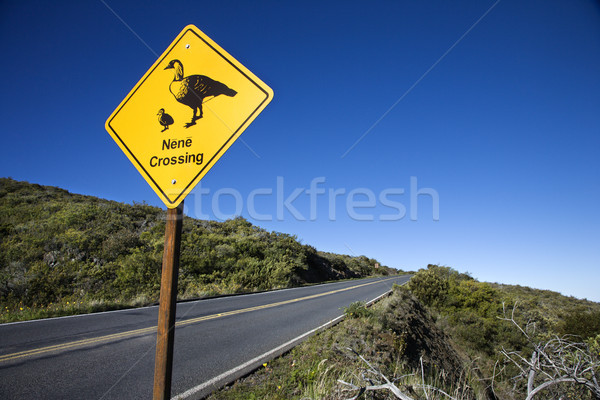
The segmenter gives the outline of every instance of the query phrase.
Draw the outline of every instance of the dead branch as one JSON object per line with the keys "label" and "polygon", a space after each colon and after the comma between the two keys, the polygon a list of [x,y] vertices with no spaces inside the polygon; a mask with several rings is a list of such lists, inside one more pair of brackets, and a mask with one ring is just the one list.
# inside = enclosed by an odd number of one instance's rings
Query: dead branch
{"label": "dead branch", "polygon": [[[372,380],[363,373],[362,379],[370,384],[366,386],[358,386],[352,383],[346,382],[340,379],[336,380],[341,384],[349,388],[343,390],[359,391],[356,395],[346,400],[356,400],[367,391],[388,390],[393,393],[396,398],[403,400],[414,400],[413,398],[404,393],[380,371],[377,369],[362,356],[351,348],[346,348],[356,355],[368,368],[364,371],[374,376]],[[421,358],[421,370],[422,384],[414,385],[414,387],[423,389],[426,399],[429,396],[426,390],[436,391],[452,400],[456,400],[457,399],[440,389],[430,385],[426,385],[424,379],[424,370]],[[414,375],[413,373],[409,375],[405,375],[404,377]],[[394,379],[395,381],[399,379]]]}
{"label": "dead branch", "polygon": [[348,400],[355,400],[365,391],[379,390],[386,389],[391,391],[398,399],[405,400],[413,400],[412,398],[405,394],[380,371],[376,369],[361,355],[352,349],[351,348],[347,348],[363,361],[368,367],[367,372],[373,375],[377,378],[381,378],[386,383],[374,382],[364,376],[364,380],[372,384],[364,387],[359,387],[350,383],[345,382],[339,379],[338,382],[343,384],[354,390],[359,390],[359,394]]}
{"label": "dead branch", "polygon": [[414,385],[417,387],[434,391],[436,391],[441,394],[442,394],[452,400],[457,400],[456,398],[452,396],[440,389],[430,385]]}
{"label": "dead branch", "polygon": [[504,308],[504,317],[499,319],[511,322],[524,334],[533,350],[529,356],[513,351],[508,351],[503,348],[500,352],[505,361],[513,365],[519,370],[519,374],[511,378],[517,382],[526,382],[527,395],[526,400],[531,400],[540,392],[563,383],[574,383],[587,389],[598,399],[600,399],[600,386],[598,382],[598,376],[600,369],[600,360],[590,350],[586,343],[573,341],[573,337],[566,336],[536,341],[515,320],[516,304],[508,318]]}

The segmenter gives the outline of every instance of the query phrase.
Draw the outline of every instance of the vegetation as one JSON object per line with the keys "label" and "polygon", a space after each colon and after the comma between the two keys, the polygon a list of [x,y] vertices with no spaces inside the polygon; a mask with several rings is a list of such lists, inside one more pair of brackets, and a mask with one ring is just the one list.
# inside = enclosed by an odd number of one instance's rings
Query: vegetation
{"label": "vegetation", "polygon": [[[253,374],[212,395],[210,399],[384,399],[388,398],[419,399],[598,399],[600,395],[600,304],[547,291],[478,281],[449,267],[430,265],[416,273],[407,285],[395,288],[389,297],[369,308],[363,303],[352,303],[345,311],[346,319],[333,328],[320,333]],[[69,193],[62,189],[0,179],[0,321],[76,313],[150,303],[158,299],[165,212],[145,204],[128,205]],[[180,298],[270,289],[323,281],[390,273],[390,268],[377,267],[374,259],[325,253],[298,242],[294,236],[259,229],[240,217],[223,223],[185,218],[183,231],[179,290]]]}
{"label": "vegetation", "polygon": [[[137,203],[131,205],[70,193],[63,189],[0,178],[0,322],[69,314],[147,304],[158,301],[166,212],[159,208]],[[198,220],[186,217],[183,226],[179,281],[179,298],[188,298],[273,289],[323,281],[389,274],[392,268],[376,267],[377,261],[364,256],[356,257],[320,252],[310,246],[300,244],[295,236],[261,229],[241,218],[220,222]]]}
{"label": "vegetation", "polygon": [[275,360],[251,375],[211,395],[210,400],[241,399],[388,399],[392,398],[417,399],[599,399],[598,379],[600,372],[600,328],[598,322],[600,304],[563,296],[557,293],[522,287],[485,283],[447,267],[431,265],[415,274],[407,285],[395,288],[390,296],[372,307],[367,307],[362,303],[354,303],[345,309],[346,319],[335,327],[312,337],[286,355]]}
{"label": "vegetation", "polygon": [[[600,339],[600,304],[563,296],[554,292],[523,287],[479,282],[448,267],[429,265],[426,269],[419,271],[409,283],[408,287],[429,309],[436,320],[436,324],[451,336],[453,342],[469,360],[473,360],[481,378],[487,381],[489,389],[494,388],[494,395],[488,398],[525,398],[526,391],[519,391],[525,383],[514,379],[519,373],[518,366],[507,354],[518,355],[531,361],[532,354],[547,345],[552,347],[555,342],[586,345]],[[568,395],[570,389],[562,384],[560,395],[540,393],[534,398],[573,398],[582,399],[586,397]],[[588,353],[597,359],[600,355],[597,351]],[[510,318],[506,318],[508,310],[512,310]]]}
{"label": "vegetation", "polygon": [[514,318],[515,307],[509,317],[506,311],[503,320],[512,322],[527,340],[530,349],[526,352],[507,350],[503,348],[500,352],[504,362],[510,366],[517,373],[510,379],[514,384],[512,392],[516,393],[527,400],[535,398],[569,398],[578,399],[591,398],[600,399],[600,348],[598,344],[599,334],[596,338],[585,341],[573,335],[546,337],[536,337],[535,330],[527,326],[522,327]]}

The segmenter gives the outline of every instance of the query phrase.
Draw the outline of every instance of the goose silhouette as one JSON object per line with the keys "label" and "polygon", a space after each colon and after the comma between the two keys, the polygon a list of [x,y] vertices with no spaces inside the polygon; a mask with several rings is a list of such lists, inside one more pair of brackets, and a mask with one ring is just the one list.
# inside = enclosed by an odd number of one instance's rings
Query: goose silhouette
{"label": "goose silhouette", "polygon": [[174,78],[169,87],[170,91],[178,102],[190,107],[193,111],[191,122],[184,124],[185,128],[195,125],[197,120],[203,117],[202,105],[206,97],[215,97],[221,95],[232,97],[238,93],[226,85],[220,82],[203,75],[190,75],[184,78],[183,64],[177,59],[172,59],[165,69],[175,69]]}
{"label": "goose silhouette", "polygon": [[163,132],[168,129],[170,124],[171,126],[174,122],[173,118],[168,114],[165,112],[164,108],[162,108],[157,112],[158,120],[159,124],[163,126],[165,128],[160,132]]}

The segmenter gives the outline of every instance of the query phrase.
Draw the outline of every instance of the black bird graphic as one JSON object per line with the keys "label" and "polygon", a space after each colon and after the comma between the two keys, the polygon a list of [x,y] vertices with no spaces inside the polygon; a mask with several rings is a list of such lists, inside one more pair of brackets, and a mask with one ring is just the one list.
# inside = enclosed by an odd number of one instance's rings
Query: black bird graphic
{"label": "black bird graphic", "polygon": [[168,65],[165,69],[175,69],[174,78],[169,87],[170,91],[174,96],[177,101],[193,109],[193,114],[191,122],[185,124],[186,128],[195,125],[197,120],[203,117],[202,105],[205,98],[218,96],[222,94],[231,97],[235,96],[237,92],[220,82],[203,75],[191,75],[184,78],[183,65],[179,60],[175,59],[170,61]]}
{"label": "black bird graphic", "polygon": [[163,132],[168,129],[170,124],[171,126],[174,122],[173,118],[168,114],[164,112],[166,111],[162,108],[157,112],[158,118],[158,122],[165,128],[160,132]]}

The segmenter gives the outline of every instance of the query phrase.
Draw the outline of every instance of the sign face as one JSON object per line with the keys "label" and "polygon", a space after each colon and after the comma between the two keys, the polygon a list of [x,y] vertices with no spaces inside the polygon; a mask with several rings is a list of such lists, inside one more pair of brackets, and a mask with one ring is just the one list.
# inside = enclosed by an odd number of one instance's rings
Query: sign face
{"label": "sign face", "polygon": [[140,80],[106,121],[106,129],[137,169],[169,208],[175,208],[273,98],[273,91],[251,72],[193,25],[188,25],[177,37]]}

